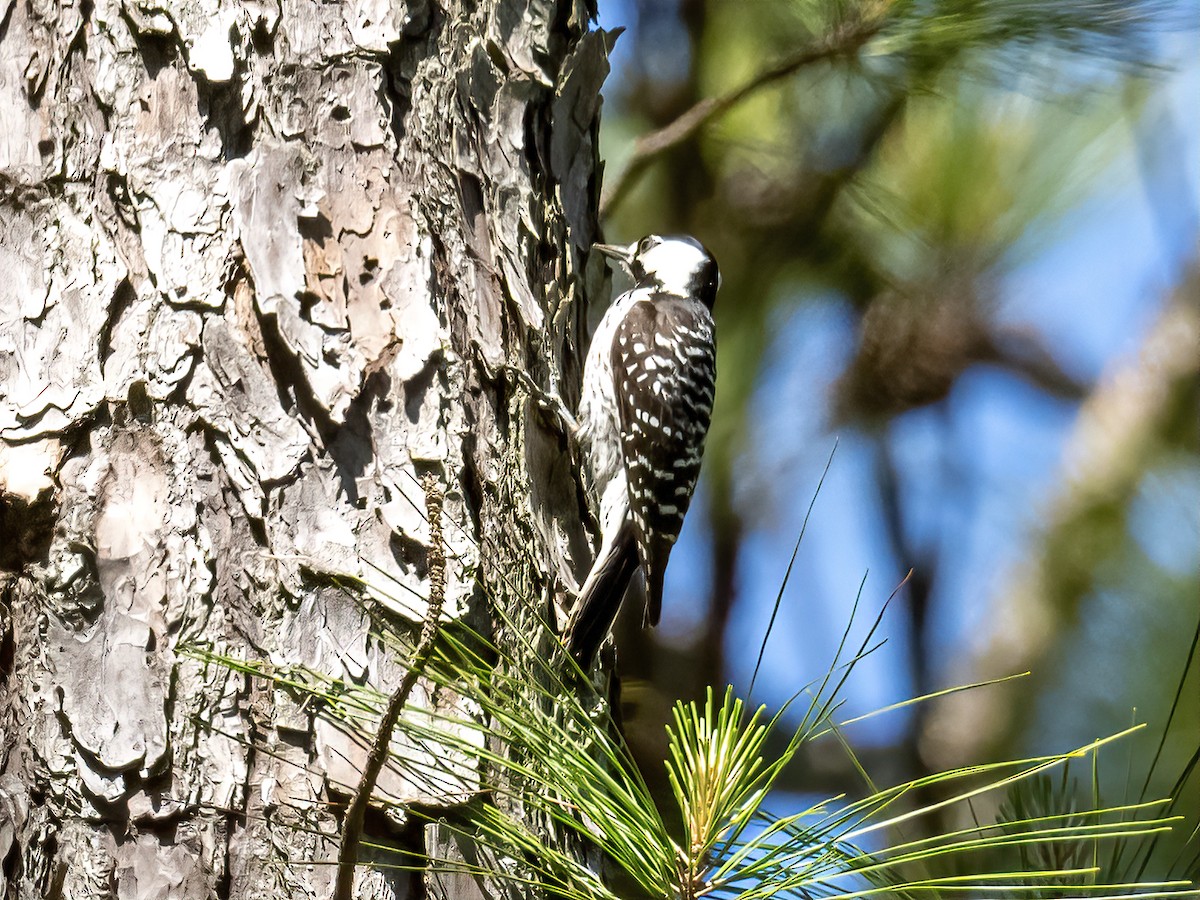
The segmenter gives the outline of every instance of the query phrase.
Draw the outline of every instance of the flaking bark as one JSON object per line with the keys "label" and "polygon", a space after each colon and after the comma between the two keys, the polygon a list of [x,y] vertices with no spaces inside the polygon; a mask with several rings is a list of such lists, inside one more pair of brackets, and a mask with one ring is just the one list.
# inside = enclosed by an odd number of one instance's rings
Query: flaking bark
{"label": "flaking bark", "polygon": [[[545,430],[501,367],[519,365],[544,384],[551,365],[565,386],[577,385],[587,252],[595,237],[595,126],[610,37],[588,30],[584,3],[498,0],[476,4],[186,1],[8,2],[0,7],[0,693],[0,849],[6,898],[325,897],[332,889],[341,803],[356,784],[367,744],[312,714],[299,697],[177,653],[186,644],[281,666],[298,664],[390,693],[404,672],[369,636],[366,613],[327,576],[364,572],[364,558],[420,596],[429,596],[422,476],[434,475],[444,499],[446,565],[444,618],[487,628],[490,604],[545,604],[590,559],[580,489],[561,436]],[[455,792],[421,779],[417,767],[393,765],[381,772],[375,797],[432,806],[461,802],[474,786],[468,776]],[[395,869],[360,870],[358,891],[374,897],[416,895],[414,877]],[[409,850],[420,834],[378,819],[375,837]],[[417,624],[425,612],[417,602],[385,612]],[[418,683],[409,702],[454,704]]]}

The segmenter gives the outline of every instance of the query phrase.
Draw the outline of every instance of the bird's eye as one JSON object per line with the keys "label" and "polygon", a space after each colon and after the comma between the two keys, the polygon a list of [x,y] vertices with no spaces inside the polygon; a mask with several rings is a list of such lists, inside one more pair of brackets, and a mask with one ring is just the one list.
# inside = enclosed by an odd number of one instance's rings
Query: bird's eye
{"label": "bird's eye", "polygon": [[652,236],[647,236],[640,241],[638,247],[638,253],[641,254],[646,252],[654,246],[658,241]]}

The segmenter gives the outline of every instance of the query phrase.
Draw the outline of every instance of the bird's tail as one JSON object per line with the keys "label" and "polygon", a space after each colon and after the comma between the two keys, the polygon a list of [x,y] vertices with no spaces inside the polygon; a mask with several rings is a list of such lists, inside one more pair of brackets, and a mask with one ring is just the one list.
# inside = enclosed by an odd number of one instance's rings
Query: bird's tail
{"label": "bird's tail", "polygon": [[657,626],[660,620],[664,585],[665,561],[665,556],[662,563],[653,567],[649,566],[644,566],[647,592],[647,599],[643,621],[643,628]]}
{"label": "bird's tail", "polygon": [[580,592],[566,631],[565,642],[569,652],[583,670],[587,670],[598,647],[608,634],[638,563],[638,555],[634,528],[630,521],[626,520],[611,543],[596,560]]}

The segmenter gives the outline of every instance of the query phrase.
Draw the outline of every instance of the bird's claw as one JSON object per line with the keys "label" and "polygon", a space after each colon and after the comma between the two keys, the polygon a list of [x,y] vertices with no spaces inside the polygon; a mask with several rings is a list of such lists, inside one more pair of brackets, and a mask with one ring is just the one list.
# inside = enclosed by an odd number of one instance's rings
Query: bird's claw
{"label": "bird's claw", "polygon": [[567,436],[573,439],[577,436],[579,429],[578,422],[561,398],[557,388],[557,383],[553,378],[549,391],[538,386],[524,369],[506,364],[501,368],[513,381],[523,387],[538,408],[556,423]]}

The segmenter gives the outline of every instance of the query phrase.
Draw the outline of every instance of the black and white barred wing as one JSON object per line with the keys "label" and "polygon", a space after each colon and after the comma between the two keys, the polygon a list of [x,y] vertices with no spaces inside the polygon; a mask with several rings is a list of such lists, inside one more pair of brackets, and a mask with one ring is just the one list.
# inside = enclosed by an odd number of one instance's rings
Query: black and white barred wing
{"label": "black and white barred wing", "polygon": [[635,304],[619,324],[613,344],[612,359],[618,403],[622,450],[628,487],[630,513],[648,589],[647,622],[657,624],[661,609],[663,578],[669,555],[679,534],[699,474],[704,441],[710,423],[715,383],[715,351],[714,328],[710,313],[702,304],[691,299],[662,296]]}

